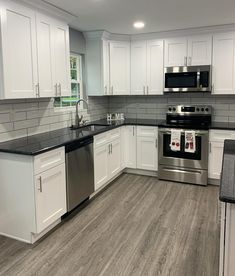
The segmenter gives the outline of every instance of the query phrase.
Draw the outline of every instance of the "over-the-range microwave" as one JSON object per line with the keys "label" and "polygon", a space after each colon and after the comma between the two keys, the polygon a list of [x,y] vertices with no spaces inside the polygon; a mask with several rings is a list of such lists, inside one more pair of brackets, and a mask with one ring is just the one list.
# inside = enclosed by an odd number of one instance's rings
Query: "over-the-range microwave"
{"label": "over-the-range microwave", "polygon": [[165,73],[164,92],[210,92],[211,90],[211,66],[209,65],[205,65],[203,66],[193,66],[171,67],[165,67],[164,72]]}

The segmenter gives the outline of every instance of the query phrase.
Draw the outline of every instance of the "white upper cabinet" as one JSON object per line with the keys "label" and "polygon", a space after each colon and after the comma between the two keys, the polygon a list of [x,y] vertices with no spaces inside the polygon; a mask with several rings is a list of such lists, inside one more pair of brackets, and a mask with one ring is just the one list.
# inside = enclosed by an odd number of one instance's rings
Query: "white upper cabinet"
{"label": "white upper cabinet", "polygon": [[147,52],[146,41],[139,41],[135,42],[132,42],[131,45],[131,94],[136,95],[142,95],[146,94],[147,78]]}
{"label": "white upper cabinet", "polygon": [[187,38],[171,38],[173,39],[169,39],[165,40],[165,67],[178,66],[186,66],[187,64]]}
{"label": "white upper cabinet", "polygon": [[188,48],[187,65],[191,66],[202,65],[210,65],[212,60],[212,36],[208,35],[200,36],[193,36],[188,39]]}
{"label": "white upper cabinet", "polygon": [[2,59],[3,81],[1,97],[6,99],[21,98],[32,98],[36,97],[38,79],[37,78],[37,64],[36,39],[35,12],[12,2],[5,2],[1,4],[1,29]]}
{"label": "white upper cabinet", "polygon": [[159,95],[163,94],[163,83],[164,63],[164,44],[162,40],[154,40],[150,41],[147,41],[147,88],[146,90],[147,94],[154,95]]}
{"label": "white upper cabinet", "polygon": [[49,17],[45,16],[23,6],[10,1],[3,1],[0,8],[1,18],[1,55],[2,65],[1,99],[31,98],[61,96],[70,96],[70,91],[69,48],[69,33],[68,26]]}
{"label": "white upper cabinet", "polygon": [[102,49],[103,57],[102,55],[103,75],[103,82],[102,86],[104,90],[104,95],[109,95],[110,93],[110,87],[109,70],[110,72],[109,63],[109,41],[105,40],[103,40],[102,43],[103,48]]}
{"label": "white upper cabinet", "polygon": [[213,40],[213,63],[212,61],[213,66],[212,70],[213,86],[213,94],[235,94],[235,33],[225,33],[221,34],[214,35]]}
{"label": "white upper cabinet", "polygon": [[55,64],[53,32],[53,25],[51,19],[41,14],[36,14],[37,36],[37,43],[38,65],[38,76],[39,88],[40,96],[43,97],[56,96],[56,86],[54,64]]}
{"label": "white upper cabinet", "polygon": [[200,36],[195,36],[179,38],[169,39],[165,40],[165,67],[176,66],[184,66],[209,65],[211,64],[212,48],[212,35],[198,35]]}
{"label": "white upper cabinet", "polygon": [[126,95],[130,94],[130,42],[112,42],[114,41],[110,42],[110,80],[111,94],[114,95]]}
{"label": "white upper cabinet", "polygon": [[57,96],[68,96],[71,94],[70,81],[70,71],[69,58],[70,54],[69,43],[69,31],[68,26],[64,24],[59,22],[55,22],[54,29],[54,38],[55,44],[54,42],[55,52],[55,73],[57,88]]}

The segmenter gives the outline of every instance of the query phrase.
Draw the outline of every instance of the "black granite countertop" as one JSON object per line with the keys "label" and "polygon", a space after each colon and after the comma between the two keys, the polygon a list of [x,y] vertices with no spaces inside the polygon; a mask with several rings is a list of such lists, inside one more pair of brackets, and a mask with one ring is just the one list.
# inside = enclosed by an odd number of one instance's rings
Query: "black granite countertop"
{"label": "black granite countertop", "polygon": [[[37,155],[50,150],[63,146],[65,146],[75,141],[80,141],[98,134],[112,129],[124,125],[136,125],[153,126],[166,127],[168,126],[165,121],[161,120],[147,119],[127,119],[124,121],[119,121],[108,124],[106,119],[92,122],[89,124],[97,124],[106,126],[101,129],[94,131],[88,131],[81,128],[74,130],[69,129],[71,128],[66,128],[26,137],[12,140],[6,142],[0,143],[0,152],[5,152],[26,155]],[[235,123],[219,123],[213,122],[209,129],[235,130]]]}
{"label": "black granite countertop", "polygon": [[221,201],[229,203],[235,203],[235,140],[225,140],[224,145],[223,163],[222,170],[220,188],[220,196],[219,196]]}

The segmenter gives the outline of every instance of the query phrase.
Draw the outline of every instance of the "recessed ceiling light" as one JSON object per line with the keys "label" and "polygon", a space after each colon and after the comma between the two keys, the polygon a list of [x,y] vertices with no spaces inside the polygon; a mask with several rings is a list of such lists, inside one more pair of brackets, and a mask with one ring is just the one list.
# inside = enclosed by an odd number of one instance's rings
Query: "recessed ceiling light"
{"label": "recessed ceiling light", "polygon": [[138,21],[134,23],[133,26],[138,29],[144,28],[145,27],[145,23],[141,21]]}

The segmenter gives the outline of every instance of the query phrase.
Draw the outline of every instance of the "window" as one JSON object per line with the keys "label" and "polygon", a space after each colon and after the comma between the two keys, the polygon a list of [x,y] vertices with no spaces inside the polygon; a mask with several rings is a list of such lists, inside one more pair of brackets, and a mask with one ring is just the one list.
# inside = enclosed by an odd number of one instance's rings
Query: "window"
{"label": "window", "polygon": [[70,65],[71,85],[71,97],[56,97],[54,102],[54,106],[57,107],[68,107],[75,106],[77,101],[81,98],[83,98],[83,91],[82,72],[82,55],[76,55],[72,54],[70,57]]}

